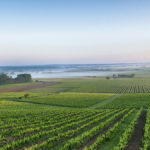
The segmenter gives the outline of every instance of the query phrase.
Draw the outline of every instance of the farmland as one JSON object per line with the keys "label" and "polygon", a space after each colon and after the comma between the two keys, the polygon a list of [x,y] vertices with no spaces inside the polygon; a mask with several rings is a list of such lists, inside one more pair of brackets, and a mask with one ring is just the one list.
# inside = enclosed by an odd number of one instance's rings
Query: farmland
{"label": "farmland", "polygon": [[104,106],[106,108],[129,108],[133,107],[131,108],[138,108],[142,107],[145,108],[149,108],[150,106],[150,95],[148,92],[147,94],[145,93],[143,94],[125,94],[120,96],[110,103]]}
{"label": "farmland", "polygon": [[91,93],[93,94],[87,93],[61,93],[59,94],[55,94],[39,97],[38,100],[35,96],[35,98],[23,99],[23,101],[36,103],[47,104],[59,106],[64,106],[77,107],[81,107],[81,108],[90,106],[95,104],[100,103],[108,99],[114,95],[112,94],[103,94]]}
{"label": "farmland", "polygon": [[[92,93],[149,93],[150,91],[150,79],[148,78],[144,78],[126,79],[109,79],[109,80],[102,78],[85,78],[81,79],[56,79],[55,82],[59,82],[61,83],[50,87],[45,87],[44,89],[40,89],[40,88],[30,90],[30,91],[35,92],[42,92],[40,91],[47,93],[47,92],[50,93],[56,92],[54,93],[65,92],[73,92]],[[48,79],[47,81],[49,81]]]}
{"label": "farmland", "polygon": [[[108,80],[101,78],[97,79],[93,78],[86,78],[82,79],[59,79],[59,81],[55,80],[54,82],[59,82],[59,84],[54,84],[18,92],[7,92],[0,94],[0,150],[18,150],[22,149],[27,150],[84,150],[134,150],[146,150],[150,149],[150,145],[149,144],[150,140],[149,136],[150,132],[150,97],[149,88],[150,80],[146,78],[134,79],[115,79]],[[15,88],[17,85],[7,85],[6,88]],[[25,86],[20,84],[17,87]],[[28,97],[24,96],[28,93]]]}

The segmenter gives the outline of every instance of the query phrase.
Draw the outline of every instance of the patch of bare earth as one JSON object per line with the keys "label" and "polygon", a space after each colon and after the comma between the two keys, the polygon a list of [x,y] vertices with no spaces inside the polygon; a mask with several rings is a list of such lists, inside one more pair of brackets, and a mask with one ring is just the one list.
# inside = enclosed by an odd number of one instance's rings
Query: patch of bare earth
{"label": "patch of bare earth", "polygon": [[142,115],[140,116],[138,124],[136,124],[135,129],[129,142],[128,143],[127,148],[126,146],[125,150],[140,150],[140,148],[142,145],[142,138],[144,134],[144,128],[146,120],[146,111],[143,111]]}
{"label": "patch of bare earth", "polygon": [[13,92],[19,92],[27,90],[36,88],[40,88],[48,86],[52,86],[53,85],[61,83],[59,82],[41,82],[43,83],[38,83],[36,84],[23,86],[11,88],[4,89],[0,89],[0,93]]}

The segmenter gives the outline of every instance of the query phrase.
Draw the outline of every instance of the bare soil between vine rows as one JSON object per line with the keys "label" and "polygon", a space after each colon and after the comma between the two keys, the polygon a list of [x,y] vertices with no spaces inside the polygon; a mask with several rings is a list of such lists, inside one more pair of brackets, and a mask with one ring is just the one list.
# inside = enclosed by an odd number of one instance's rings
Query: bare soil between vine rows
{"label": "bare soil between vine rows", "polygon": [[129,142],[126,148],[124,149],[127,150],[140,150],[140,149],[142,145],[142,138],[144,134],[144,128],[146,120],[146,111],[143,111],[142,115],[140,117],[138,122],[135,127],[135,129]]}

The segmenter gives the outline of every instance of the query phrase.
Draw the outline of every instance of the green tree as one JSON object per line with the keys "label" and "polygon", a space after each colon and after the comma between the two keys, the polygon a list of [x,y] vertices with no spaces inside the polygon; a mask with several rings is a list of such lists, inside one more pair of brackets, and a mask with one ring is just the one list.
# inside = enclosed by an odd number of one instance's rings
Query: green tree
{"label": "green tree", "polygon": [[26,98],[29,98],[30,95],[28,94],[24,94],[25,99]]}
{"label": "green tree", "polygon": [[0,84],[7,84],[14,83],[14,80],[6,74],[2,73],[1,75],[0,73]]}
{"label": "green tree", "polygon": [[16,82],[18,83],[31,82],[32,80],[32,78],[30,74],[21,74],[17,75],[17,77],[15,79]]}
{"label": "green tree", "polygon": [[111,78],[107,76],[106,79],[110,79]]}

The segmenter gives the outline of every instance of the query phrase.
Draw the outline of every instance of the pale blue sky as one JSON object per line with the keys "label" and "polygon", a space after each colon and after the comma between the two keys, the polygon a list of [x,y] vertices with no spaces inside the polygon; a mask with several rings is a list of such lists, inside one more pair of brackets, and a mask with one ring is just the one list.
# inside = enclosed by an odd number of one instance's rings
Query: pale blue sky
{"label": "pale blue sky", "polygon": [[150,62],[150,0],[81,0],[21,0],[2,0],[0,3],[0,65],[44,64],[69,63],[108,63],[141,62]]}

